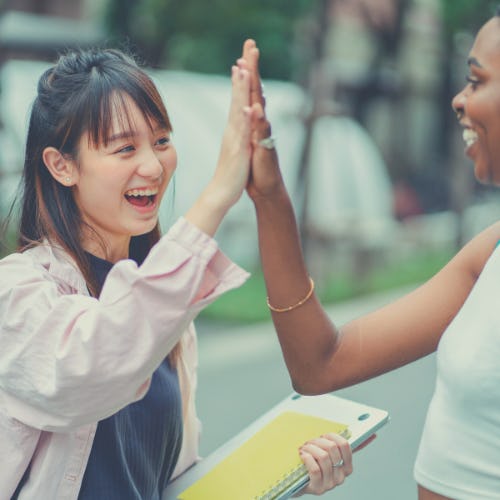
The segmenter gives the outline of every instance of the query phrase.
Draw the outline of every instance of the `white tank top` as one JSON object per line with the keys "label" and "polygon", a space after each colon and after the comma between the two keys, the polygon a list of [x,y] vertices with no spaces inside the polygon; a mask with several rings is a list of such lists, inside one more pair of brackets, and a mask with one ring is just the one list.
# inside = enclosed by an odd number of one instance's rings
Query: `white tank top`
{"label": "white tank top", "polygon": [[442,337],[437,350],[437,377],[435,391],[428,412],[414,471],[416,481],[429,490],[457,500],[500,500],[500,249],[496,248],[463,306]]}

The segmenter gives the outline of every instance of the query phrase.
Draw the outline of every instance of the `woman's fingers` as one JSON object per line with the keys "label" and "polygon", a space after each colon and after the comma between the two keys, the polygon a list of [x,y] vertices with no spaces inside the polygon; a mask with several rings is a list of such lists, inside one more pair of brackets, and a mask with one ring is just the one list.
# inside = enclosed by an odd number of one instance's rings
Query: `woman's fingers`
{"label": "woman's fingers", "polygon": [[300,454],[303,461],[308,471],[310,479],[309,483],[301,493],[321,494],[343,483],[346,477],[352,473],[352,453],[348,442],[343,438],[335,434],[328,434],[307,442],[301,447]]}
{"label": "woman's fingers", "polygon": [[243,48],[242,58],[246,63],[251,76],[251,104],[258,102],[265,108],[265,99],[263,91],[263,87],[260,76],[259,69],[259,59],[260,53],[255,41],[251,39],[247,39],[244,43]]}
{"label": "woman's fingers", "polygon": [[272,136],[272,130],[270,122],[268,121],[263,108],[260,103],[255,103],[251,106],[251,110],[253,129],[253,141],[252,141],[255,146],[259,146],[260,141],[268,139]]}
{"label": "woman's fingers", "polygon": [[[343,469],[347,475],[351,474],[353,469],[352,460],[352,451],[349,442],[343,437],[338,434],[332,433],[327,434],[318,439],[326,439],[335,442],[338,450],[340,452],[341,458],[343,462]],[[332,465],[339,462],[334,462],[332,457]]]}
{"label": "woman's fingers", "polygon": [[241,114],[248,115],[250,114],[250,75],[247,69],[238,67],[237,65],[233,65],[231,77],[232,83],[232,93],[230,106],[229,119],[234,119],[241,122]]}
{"label": "woman's fingers", "polygon": [[231,67],[231,98],[228,117],[224,131],[217,166],[211,179],[191,209],[186,213],[186,217],[209,235],[213,235],[216,231],[227,212],[240,198],[249,181],[250,171],[250,162],[252,151],[251,141],[252,137],[252,120],[250,104],[250,75],[247,69],[239,68],[236,64]]}
{"label": "woman's fingers", "polygon": [[250,75],[250,104],[252,111],[252,120],[254,133],[253,142],[256,147],[261,140],[267,140],[271,135],[271,126],[265,114],[265,99],[263,93],[263,88],[260,77],[258,65],[259,53],[254,40],[250,39],[244,41],[242,57],[237,60],[237,64],[240,69],[248,71]]}
{"label": "woman's fingers", "polygon": [[247,184],[249,175],[251,148],[252,120],[252,111],[249,105],[250,99],[249,95],[250,89],[250,73],[234,64],[231,71],[232,93],[227,124],[224,131],[218,164],[214,176],[214,187],[220,199],[228,208],[238,200]]}
{"label": "woman's fingers", "polygon": [[283,188],[283,182],[279,168],[278,158],[270,123],[266,115],[265,106],[265,100],[259,72],[259,51],[254,40],[249,39],[244,42],[242,56],[235,62],[240,69],[248,71],[250,84],[250,101],[252,130],[251,141],[252,150],[251,169],[247,191],[250,197],[255,200],[259,197],[269,197]]}

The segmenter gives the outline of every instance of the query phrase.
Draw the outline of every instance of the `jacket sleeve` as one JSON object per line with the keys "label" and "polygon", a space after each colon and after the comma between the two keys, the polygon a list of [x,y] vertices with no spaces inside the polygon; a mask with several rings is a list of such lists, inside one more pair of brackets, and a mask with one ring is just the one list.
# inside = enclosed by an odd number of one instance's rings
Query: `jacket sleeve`
{"label": "jacket sleeve", "polygon": [[197,338],[194,325],[192,323],[182,338],[182,355],[178,367],[179,381],[181,390],[183,405],[183,422],[184,424],[182,445],[175,469],[174,469],[171,480],[178,476],[193,464],[200,459],[198,454],[201,429],[201,423],[197,417],[195,401],[197,385],[197,368],[198,364],[197,343]]}
{"label": "jacket sleeve", "polygon": [[109,416],[128,404],[144,396],[152,373],[175,345],[198,312],[222,293],[243,283],[248,275],[219,251],[215,241],[181,218],[157,244],[140,267],[130,260],[119,261],[109,273],[99,300],[80,293],[69,293],[51,273],[24,254],[14,254],[0,261],[0,402],[3,411],[29,425],[44,430],[55,431],[68,430]]}

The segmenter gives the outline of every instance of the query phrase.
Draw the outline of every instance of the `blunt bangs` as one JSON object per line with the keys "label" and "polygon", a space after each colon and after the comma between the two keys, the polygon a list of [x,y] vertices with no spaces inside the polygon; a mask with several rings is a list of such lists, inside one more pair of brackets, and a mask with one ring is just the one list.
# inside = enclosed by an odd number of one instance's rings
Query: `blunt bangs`
{"label": "blunt bangs", "polygon": [[119,68],[115,68],[110,65],[103,70],[93,68],[86,91],[79,96],[78,102],[72,102],[73,113],[67,115],[72,117],[66,127],[67,132],[63,142],[62,150],[66,150],[65,145],[70,145],[68,153],[73,153],[78,142],[84,133],[88,133],[89,146],[97,147],[101,145],[107,146],[112,132],[112,126],[114,118],[125,129],[132,130],[134,126],[130,113],[128,97],[135,103],[152,130],[158,126],[172,132],[171,123],[162,99],[156,87],[148,75],[133,65],[125,69],[122,63]]}

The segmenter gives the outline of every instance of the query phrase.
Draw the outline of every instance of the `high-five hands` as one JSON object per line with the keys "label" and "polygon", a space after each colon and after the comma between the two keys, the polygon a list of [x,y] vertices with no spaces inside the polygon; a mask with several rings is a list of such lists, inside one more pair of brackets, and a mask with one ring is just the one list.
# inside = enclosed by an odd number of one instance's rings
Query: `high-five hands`
{"label": "high-five hands", "polygon": [[249,72],[250,76],[250,98],[252,133],[252,145],[251,168],[247,191],[251,198],[270,196],[276,194],[279,190],[284,188],[271,129],[271,124],[267,118],[265,108],[266,104],[259,71],[259,51],[254,40],[249,39],[244,42],[242,56],[237,62],[238,67]]}
{"label": "high-five hands", "polygon": [[[270,123],[266,115],[265,108],[266,104],[259,72],[259,51],[254,40],[249,39],[244,42],[242,57],[237,60],[238,67],[249,72],[251,120],[252,127],[251,142],[252,149],[250,167],[250,173],[247,189],[248,194],[257,205],[280,195],[287,196],[280,171]],[[352,473],[352,452],[347,440],[336,434],[329,434],[312,439],[303,445],[299,451],[300,456],[308,471],[310,479],[308,485],[299,492],[297,496],[304,494],[321,494],[344,482],[345,478]]]}
{"label": "high-five hands", "polygon": [[250,173],[250,163],[252,151],[251,144],[251,137],[253,124],[252,111],[250,100],[250,71],[244,67],[236,64],[232,66],[231,75],[232,93],[227,124],[224,132],[218,162],[213,176],[195,203],[186,214],[187,219],[209,235],[214,235],[220,223],[227,212],[239,199],[247,186]]}

